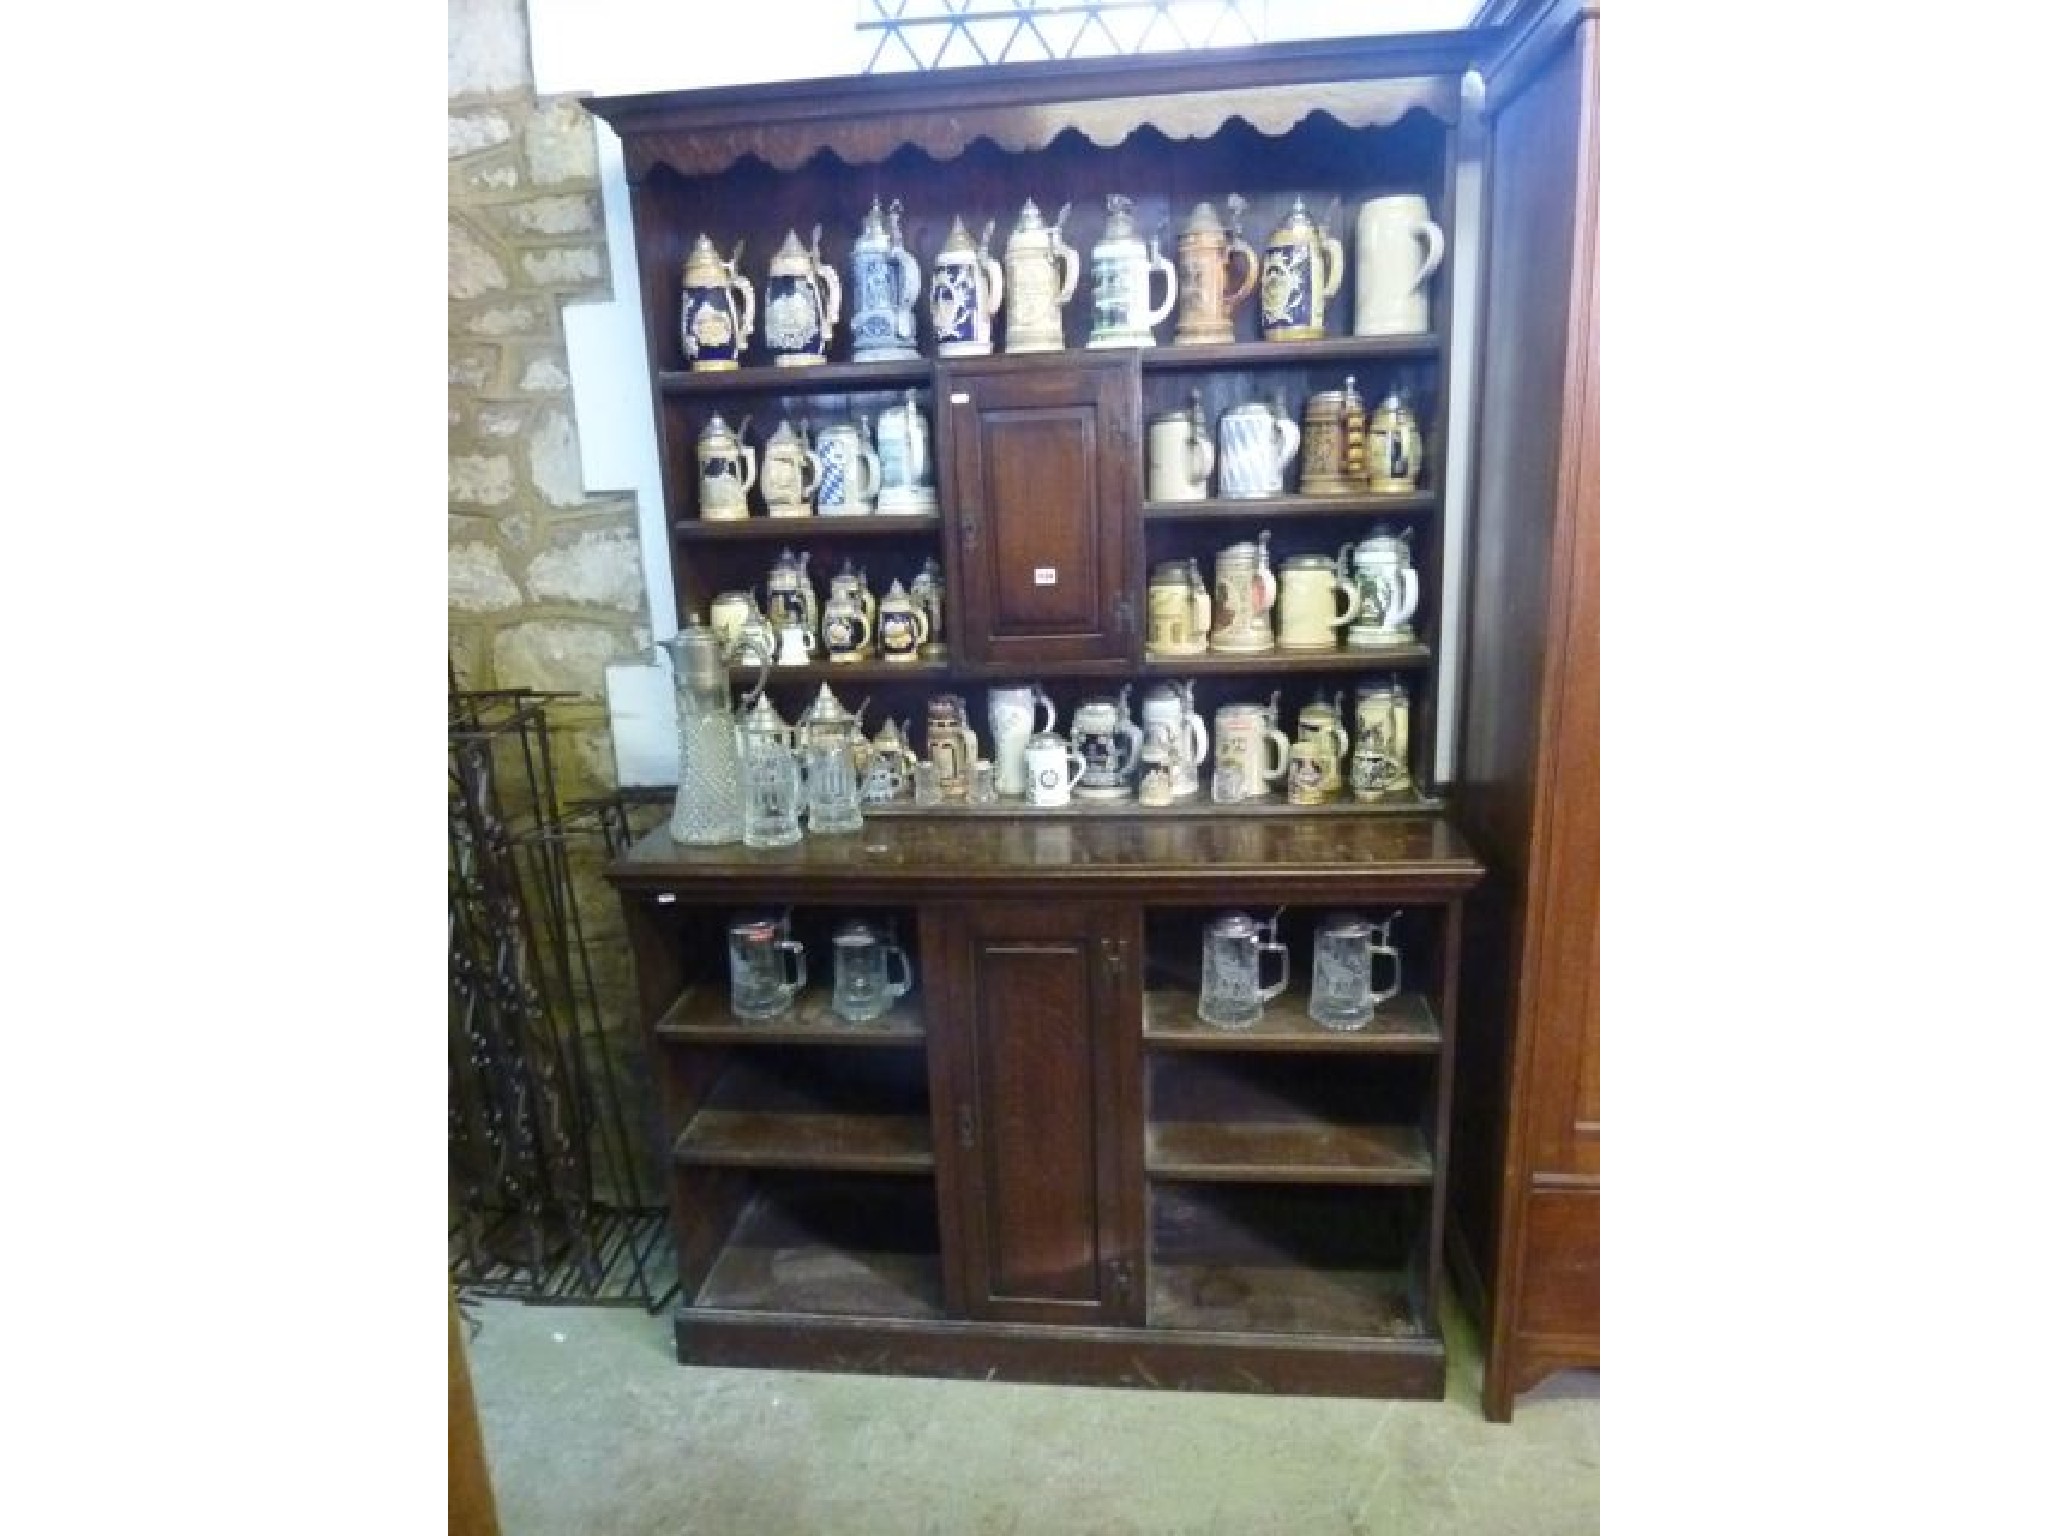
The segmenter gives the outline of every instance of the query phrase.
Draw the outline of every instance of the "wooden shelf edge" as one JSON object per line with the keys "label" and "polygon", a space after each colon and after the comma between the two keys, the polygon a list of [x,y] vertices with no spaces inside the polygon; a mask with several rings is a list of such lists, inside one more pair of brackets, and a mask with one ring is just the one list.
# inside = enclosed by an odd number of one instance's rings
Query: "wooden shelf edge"
{"label": "wooden shelf edge", "polygon": [[921,1011],[914,997],[906,999],[877,1019],[860,1023],[846,1022],[831,1011],[827,993],[820,992],[800,998],[789,1013],[772,1020],[747,1020],[731,1014],[724,989],[712,986],[686,987],[652,1025],[654,1035],[675,1044],[922,1046],[926,1037]]}
{"label": "wooden shelf edge", "polygon": [[[1306,1155],[1301,1144],[1305,1128],[1282,1123],[1148,1120],[1144,1129],[1144,1170],[1147,1178],[1177,1182],[1343,1185],[1427,1188],[1434,1183],[1439,1165],[1416,1129],[1406,1126],[1323,1127],[1322,1132],[1336,1142],[1337,1150]],[[1392,1144],[1391,1156],[1359,1156],[1361,1140],[1367,1136]],[[1217,1135],[1219,1129],[1236,1143],[1230,1151],[1205,1150],[1189,1145]]]}
{"label": "wooden shelf edge", "polygon": [[693,1166],[907,1174],[930,1173],[935,1165],[925,1116],[798,1113],[705,1108],[696,1113],[672,1143],[671,1156],[676,1166]]}
{"label": "wooden shelf edge", "polygon": [[932,359],[921,358],[870,362],[840,361],[793,368],[751,362],[730,370],[660,370],[656,375],[658,392],[665,398],[690,398],[710,396],[800,394],[929,386],[932,375]]}
{"label": "wooden shelf edge", "polygon": [[1357,1031],[1339,1031],[1322,1026],[1308,1016],[1305,1002],[1299,997],[1282,998],[1269,1005],[1261,1019],[1244,1030],[1225,1029],[1198,1021],[1196,993],[1177,988],[1148,988],[1144,994],[1142,1039],[1147,1046],[1164,1050],[1314,1052],[1434,1055],[1442,1049],[1441,1026],[1435,1009],[1426,995],[1403,993],[1380,1007],[1371,1025]]}
{"label": "wooden shelf edge", "polygon": [[1294,494],[1265,498],[1211,498],[1199,501],[1144,502],[1141,516],[1146,523],[1198,523],[1263,519],[1292,520],[1374,515],[1409,516],[1434,514],[1440,507],[1439,492],[1432,490],[1376,496],[1364,493],[1329,496]]}
{"label": "wooden shelf edge", "polygon": [[776,518],[751,513],[746,519],[721,520],[685,517],[672,520],[671,528],[676,541],[684,543],[760,543],[789,542],[808,537],[857,538],[880,538],[909,535],[934,535],[942,531],[942,517],[936,513],[900,514],[871,514],[853,515],[818,515]]}

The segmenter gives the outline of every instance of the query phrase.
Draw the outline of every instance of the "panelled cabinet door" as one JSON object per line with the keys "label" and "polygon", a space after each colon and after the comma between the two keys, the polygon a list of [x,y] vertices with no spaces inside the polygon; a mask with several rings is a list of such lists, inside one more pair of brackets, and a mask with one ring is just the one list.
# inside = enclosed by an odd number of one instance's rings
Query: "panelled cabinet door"
{"label": "panelled cabinet door", "polygon": [[958,1305],[976,1318],[1033,1323],[1142,1323],[1144,1310],[1141,1102],[1138,1050],[1142,923],[1132,908],[1088,903],[975,902],[937,913],[940,959],[927,975],[941,1016],[932,1031],[937,1177],[947,1215],[949,1284]]}
{"label": "panelled cabinet door", "polygon": [[968,661],[1041,667],[1068,661],[1138,659],[1137,570],[1139,378],[1135,351],[1098,357],[939,361],[935,383],[949,554],[960,594],[957,642]]}

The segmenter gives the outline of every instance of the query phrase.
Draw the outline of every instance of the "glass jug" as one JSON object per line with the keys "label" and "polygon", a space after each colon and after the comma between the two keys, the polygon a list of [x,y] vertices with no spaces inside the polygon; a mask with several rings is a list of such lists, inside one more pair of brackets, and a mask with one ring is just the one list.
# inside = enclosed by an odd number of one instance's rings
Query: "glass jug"
{"label": "glass jug", "polygon": [[[671,661],[676,693],[679,746],[678,786],[669,826],[671,840],[682,846],[714,846],[741,841],[744,831],[744,794],[734,716],[730,700],[726,661],[716,632],[691,618],[674,638],[659,642]],[[757,699],[765,686],[770,664],[766,654],[750,647],[740,653],[760,667],[747,702]]]}
{"label": "glass jug", "polygon": [[[891,939],[883,939],[867,922],[856,919],[841,926],[833,937],[834,982],[832,1011],[850,1024],[877,1019],[912,988],[913,973],[905,951]],[[900,981],[889,980],[890,962],[900,965]]]}
{"label": "glass jug", "polygon": [[802,943],[788,936],[787,913],[780,917],[744,917],[734,922],[728,930],[731,1012],[740,1018],[771,1019],[787,1011],[807,980],[806,957]]}
{"label": "glass jug", "polygon": [[793,732],[764,693],[756,697],[739,730],[744,791],[743,843],[750,848],[782,847],[800,841],[803,832],[798,819],[803,803],[802,773]]}
{"label": "glass jug", "polygon": [[[1263,1003],[1281,995],[1289,981],[1289,958],[1287,948],[1276,940],[1279,911],[1263,924],[1242,913],[1227,913],[1208,924],[1205,930],[1198,1016],[1205,1022],[1225,1028],[1239,1029],[1251,1026],[1263,1016]],[[1268,987],[1260,985],[1261,956],[1276,953],[1280,958],[1280,978]]]}
{"label": "glass jug", "polygon": [[[1370,923],[1355,914],[1335,914],[1323,921],[1314,939],[1312,983],[1308,1011],[1311,1018],[1327,1028],[1343,1031],[1359,1030],[1373,1021],[1377,1005],[1390,999],[1401,990],[1401,955],[1389,942],[1391,925],[1398,912],[1378,924]],[[1372,987],[1372,971],[1375,958],[1383,955],[1392,962],[1392,982],[1382,990]]]}

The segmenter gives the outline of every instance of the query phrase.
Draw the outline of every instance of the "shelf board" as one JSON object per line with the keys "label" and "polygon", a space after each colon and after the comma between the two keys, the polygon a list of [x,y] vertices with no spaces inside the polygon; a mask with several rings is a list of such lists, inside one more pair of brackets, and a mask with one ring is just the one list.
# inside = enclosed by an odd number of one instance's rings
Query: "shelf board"
{"label": "shelf board", "polygon": [[1411,1308],[1408,1276],[1400,1269],[1334,1269],[1215,1264],[1164,1264],[1154,1261],[1149,1267],[1148,1325],[1154,1328],[1364,1337],[1415,1338],[1426,1332]]}
{"label": "shelf board", "polygon": [[929,386],[933,365],[928,358],[881,362],[844,362],[795,367],[753,365],[727,371],[662,370],[658,375],[660,393],[666,397],[774,396]]}
{"label": "shelf board", "polygon": [[788,542],[810,538],[881,538],[905,535],[934,535],[943,527],[939,514],[876,514],[849,516],[843,515],[775,518],[754,514],[743,520],[679,519],[671,525],[678,543],[764,542]]}
{"label": "shelf board", "polygon": [[789,1013],[772,1020],[747,1020],[730,1013],[727,991],[721,987],[687,987],[653,1027],[658,1038],[680,1044],[837,1045],[854,1046],[918,1045],[926,1038],[921,1006],[915,993],[902,999],[880,1018],[860,1023],[849,1023],[831,1010],[829,993],[819,988],[801,995]]}
{"label": "shelf board", "polygon": [[1180,674],[1260,676],[1273,673],[1338,673],[1427,669],[1433,657],[1428,645],[1417,643],[1367,648],[1339,647],[1328,651],[1274,650],[1253,654],[1208,652],[1186,656],[1161,656],[1148,651],[1138,670],[1146,677]]}
{"label": "shelf board", "polygon": [[861,1172],[926,1173],[934,1167],[927,1117],[921,1116],[853,1113],[811,1113],[776,1110],[733,1110],[706,1108],[693,1117],[674,1144],[673,1155],[678,1165],[756,1168],[794,1168]]}
{"label": "shelf board", "polygon": [[1261,1019],[1246,1029],[1226,1029],[1203,1022],[1197,1015],[1198,994],[1182,988],[1147,989],[1143,1002],[1143,1038],[1150,1047],[1181,1050],[1392,1053],[1430,1055],[1442,1049],[1440,1024],[1426,995],[1406,991],[1377,1006],[1372,1023],[1357,1031],[1330,1030],[1309,1017],[1305,997],[1290,992],[1266,1004]]}
{"label": "shelf board", "polygon": [[[897,1193],[820,1180],[807,1189],[757,1195],[741,1215],[698,1290],[692,1306],[747,1311],[917,1319],[942,1317],[942,1281],[932,1197],[928,1190],[903,1185]],[[885,1232],[896,1236],[895,1246],[888,1245]]]}
{"label": "shelf board", "polygon": [[1308,366],[1354,362],[1435,359],[1442,353],[1442,337],[1436,332],[1415,335],[1376,337],[1339,336],[1307,341],[1270,342],[1261,340],[1200,345],[1162,346],[1144,350],[1141,365],[1145,372],[1210,369],[1236,369],[1265,366]]}
{"label": "shelf board", "polygon": [[[775,683],[854,680],[879,681],[898,678],[935,680],[950,677],[954,672],[947,660],[920,659],[914,662],[896,663],[877,660],[840,663],[814,662],[798,665],[774,665],[768,681]],[[756,668],[750,663],[743,662],[728,668],[733,679],[750,682]]]}
{"label": "shelf board", "polygon": [[1178,817],[1205,820],[1320,817],[1407,816],[1440,812],[1447,808],[1444,799],[1413,792],[1365,803],[1346,798],[1319,806],[1289,805],[1283,791],[1252,802],[1217,804],[1202,795],[1166,806],[1143,806],[1134,797],[1116,802],[1074,801],[1063,807],[1035,807],[1021,799],[999,798],[995,805],[977,806],[956,801],[924,806],[909,800],[862,805],[864,819],[885,819],[916,817],[975,820],[1008,818],[1034,821],[1107,818],[1161,820]]}
{"label": "shelf board", "polygon": [[1263,498],[1212,498],[1195,501],[1145,502],[1142,520],[1151,524],[1230,522],[1257,520],[1293,521],[1360,515],[1414,516],[1433,513],[1438,509],[1439,495],[1434,489],[1405,493],[1316,496],[1295,494]]}
{"label": "shelf board", "polygon": [[1152,1122],[1146,1126],[1145,1170],[1152,1178],[1208,1181],[1427,1186],[1434,1178],[1434,1161],[1418,1129],[1409,1125],[1220,1120]]}

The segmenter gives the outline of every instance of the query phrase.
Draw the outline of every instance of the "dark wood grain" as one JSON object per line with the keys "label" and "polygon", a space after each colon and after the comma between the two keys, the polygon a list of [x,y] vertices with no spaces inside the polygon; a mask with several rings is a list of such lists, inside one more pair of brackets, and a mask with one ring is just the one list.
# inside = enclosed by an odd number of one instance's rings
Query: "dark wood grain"
{"label": "dark wood grain", "polygon": [[1434,514],[1440,505],[1440,492],[1431,490],[1403,493],[1313,496],[1296,494],[1254,499],[1214,498],[1190,502],[1145,502],[1142,512],[1146,524],[1235,524],[1247,521],[1324,520],[1361,515],[1408,516]]}
{"label": "dark wood grain", "polygon": [[1146,1173],[1155,1178],[1330,1184],[1429,1185],[1435,1167],[1419,1131],[1409,1126],[1168,1121],[1151,1123],[1146,1134]]}
{"label": "dark wood grain", "polygon": [[685,989],[654,1025],[654,1033],[663,1041],[678,1044],[830,1045],[855,1047],[916,1045],[924,1039],[923,1004],[915,992],[905,997],[876,1019],[850,1023],[832,1010],[830,991],[817,987],[799,997],[788,1014],[773,1020],[745,1019],[730,1013],[728,992],[723,987],[709,985]]}
{"label": "dark wood grain", "polygon": [[925,1116],[705,1109],[692,1118],[672,1150],[677,1162],[732,1167],[804,1168],[878,1172],[924,1172],[932,1167],[930,1132]]}
{"label": "dark wood grain", "polygon": [[799,1187],[783,1184],[764,1189],[748,1206],[697,1294],[696,1305],[708,1308],[906,1318],[941,1316],[937,1225],[930,1190],[911,1181],[872,1179],[822,1180]]}
{"label": "dark wood grain", "polygon": [[697,517],[676,522],[672,531],[677,542],[685,544],[747,542],[780,545],[822,535],[835,539],[873,540],[918,535],[935,538],[942,526],[938,515],[874,514],[870,515],[799,518],[770,518],[762,514],[743,521],[707,521]]}

